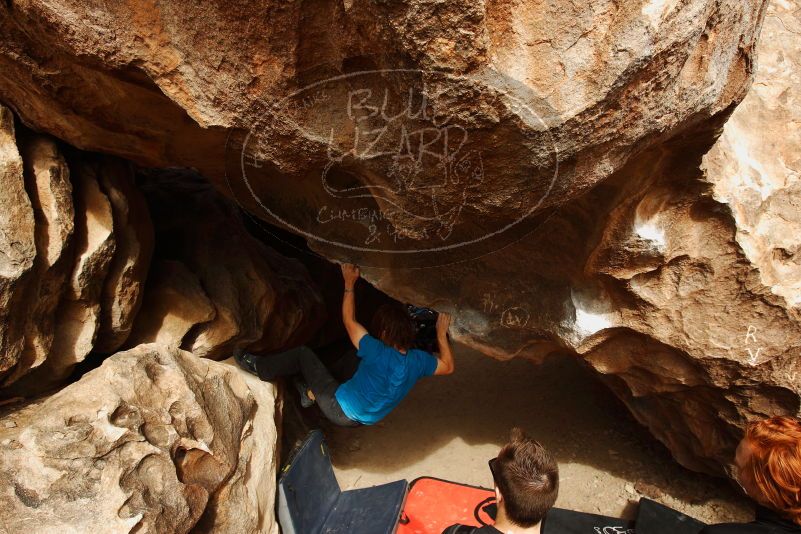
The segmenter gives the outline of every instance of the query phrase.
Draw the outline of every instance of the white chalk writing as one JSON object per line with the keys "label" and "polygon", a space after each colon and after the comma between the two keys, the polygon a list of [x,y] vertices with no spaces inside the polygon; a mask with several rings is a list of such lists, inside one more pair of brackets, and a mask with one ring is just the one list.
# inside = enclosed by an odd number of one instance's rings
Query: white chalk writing
{"label": "white chalk writing", "polygon": [[326,205],[321,207],[317,216],[317,223],[326,224],[335,221],[350,221],[374,223],[385,218],[381,210],[364,207],[349,209],[332,208]]}
{"label": "white chalk writing", "polygon": [[[748,354],[748,361],[750,365],[757,365],[759,356],[761,351],[763,347],[745,347]],[[750,342],[757,343],[756,335],[757,331],[756,327],[752,325],[749,325],[746,333],[745,340],[746,345]]]}
{"label": "white chalk writing", "polygon": [[755,335],[757,330],[756,329],[753,325],[749,325],[748,328],[745,339],[745,342],[748,343],[749,339],[755,342],[757,341]]}
{"label": "white chalk writing", "polygon": [[525,328],[529,322],[530,316],[530,312],[525,308],[518,306],[514,306],[503,310],[500,321],[502,326],[509,328]]}
{"label": "white chalk writing", "polygon": [[595,532],[598,534],[635,534],[636,531],[633,529],[627,529],[623,527],[615,526],[606,526],[602,527],[594,527]]}
{"label": "white chalk writing", "polygon": [[496,316],[500,326],[511,329],[524,329],[530,326],[531,314],[528,308],[518,303],[511,302],[504,298],[499,299],[493,292],[486,292],[482,294],[480,302],[483,312],[488,315],[492,315]]}

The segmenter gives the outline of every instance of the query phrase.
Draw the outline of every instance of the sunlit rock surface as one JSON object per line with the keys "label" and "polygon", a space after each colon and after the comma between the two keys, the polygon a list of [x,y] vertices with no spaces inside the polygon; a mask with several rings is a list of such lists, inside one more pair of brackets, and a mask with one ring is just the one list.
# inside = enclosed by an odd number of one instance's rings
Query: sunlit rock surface
{"label": "sunlit rock surface", "polygon": [[[26,1],[0,6],[0,26],[5,37],[0,46],[0,96],[27,122],[80,148],[113,153],[151,166],[191,166],[227,188],[260,216],[265,208],[309,233],[353,245],[370,238],[370,229],[357,221],[342,225],[322,225],[314,220],[329,194],[362,183],[376,200],[337,197],[336,209],[380,208],[384,218],[381,230],[414,242],[390,245],[401,248],[468,241],[548,206],[557,206],[597,185],[639,151],[726,110],[743,97],[751,71],[752,52],[765,2],[733,0],[627,3],[599,0],[582,4],[496,1],[431,3],[416,1],[401,4],[365,1],[289,4],[279,2],[214,5],[174,0],[153,5],[99,4],[84,0]],[[435,198],[416,187],[437,184]],[[232,173],[238,169],[248,174],[248,187]]]}
{"label": "sunlit rock surface", "polygon": [[23,163],[17,146],[13,114],[7,109],[0,105],[0,191],[4,208],[0,217],[0,259],[0,303],[0,373],[7,374],[20,361],[24,348],[24,326],[26,318],[15,313],[24,302],[24,293],[36,253],[35,244],[35,225],[33,211],[30,200],[26,192],[23,174]]}
{"label": "sunlit rock surface", "polygon": [[127,338],[141,300],[141,290],[148,270],[153,243],[149,217],[143,198],[134,185],[131,165],[116,158],[71,151],[67,158],[56,140],[24,130],[14,135],[12,113],[0,106],[4,118],[6,150],[0,155],[8,184],[1,189],[7,198],[4,235],[11,239],[2,252],[9,261],[0,292],[8,319],[4,321],[3,350],[2,395],[35,395],[62,383],[77,365],[92,352],[112,352]]}
{"label": "sunlit rock surface", "polygon": [[801,303],[801,187],[801,97],[801,14],[796,3],[785,1],[771,2],[763,27],[761,42],[757,49],[758,68],[756,77],[747,97],[735,111],[724,128],[722,137],[705,158],[705,166],[708,180],[713,183],[715,198],[729,205],[737,223],[737,240],[748,260],[758,268],[761,281],[790,305],[796,307]]}
{"label": "sunlit rock surface", "polygon": [[241,371],[235,364],[205,360],[179,350],[153,344],[113,355],[102,366],[57,393],[0,416],[0,479],[4,480],[0,500],[0,522],[8,532],[62,533],[67,532],[155,532],[278,533],[273,514],[276,468],[277,408],[275,387]]}
{"label": "sunlit rock surface", "polygon": [[25,166],[26,183],[36,222],[35,229],[36,256],[26,303],[10,308],[15,317],[27,321],[25,332],[25,346],[22,357],[5,381],[9,383],[45,362],[51,350],[56,327],[56,311],[61,301],[72,266],[75,217],[73,189],[67,164],[54,140],[41,136],[28,136],[20,142]]}

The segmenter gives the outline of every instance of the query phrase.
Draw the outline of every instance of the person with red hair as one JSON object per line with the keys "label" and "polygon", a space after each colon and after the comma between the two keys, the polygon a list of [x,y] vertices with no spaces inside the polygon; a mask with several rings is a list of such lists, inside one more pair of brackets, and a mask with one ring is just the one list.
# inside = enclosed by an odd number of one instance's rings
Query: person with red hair
{"label": "person with red hair", "polygon": [[749,424],[736,452],[731,475],[741,486],[747,495],[755,501],[757,505],[755,521],[747,524],[725,524],[709,526],[702,530],[700,534],[761,534],[801,533],[801,419],[785,416],[777,416]]}

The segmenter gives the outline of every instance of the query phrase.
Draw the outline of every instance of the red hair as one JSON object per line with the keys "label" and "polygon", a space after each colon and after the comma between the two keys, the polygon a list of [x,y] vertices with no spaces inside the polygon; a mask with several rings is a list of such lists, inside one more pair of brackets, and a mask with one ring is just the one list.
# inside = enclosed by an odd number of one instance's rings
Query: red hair
{"label": "red hair", "polygon": [[801,421],[795,418],[786,416],[776,416],[748,425],[745,436],[751,448],[752,452],[745,467],[753,477],[753,481],[771,507],[797,524],[801,525]]}

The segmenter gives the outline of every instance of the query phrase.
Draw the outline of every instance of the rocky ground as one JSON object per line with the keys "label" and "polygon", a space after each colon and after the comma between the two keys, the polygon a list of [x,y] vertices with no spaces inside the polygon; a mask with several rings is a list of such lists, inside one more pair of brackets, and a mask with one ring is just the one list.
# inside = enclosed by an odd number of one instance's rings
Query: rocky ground
{"label": "rocky ground", "polygon": [[575,359],[557,358],[537,367],[525,361],[496,362],[460,345],[457,352],[457,370],[453,376],[428,378],[417,386],[400,406],[377,426],[350,429],[325,426],[338,479],[343,488],[358,488],[405,478],[410,481],[423,475],[487,487],[493,483],[486,463],[506,440],[510,427],[519,425],[555,453],[560,464],[561,486],[558,507],[627,518],[636,512],[635,502],[644,495],[707,522],[747,518],[752,510],[727,481],[690,472],[674,462],[665,448],[645,432],[623,409],[618,400]]}

